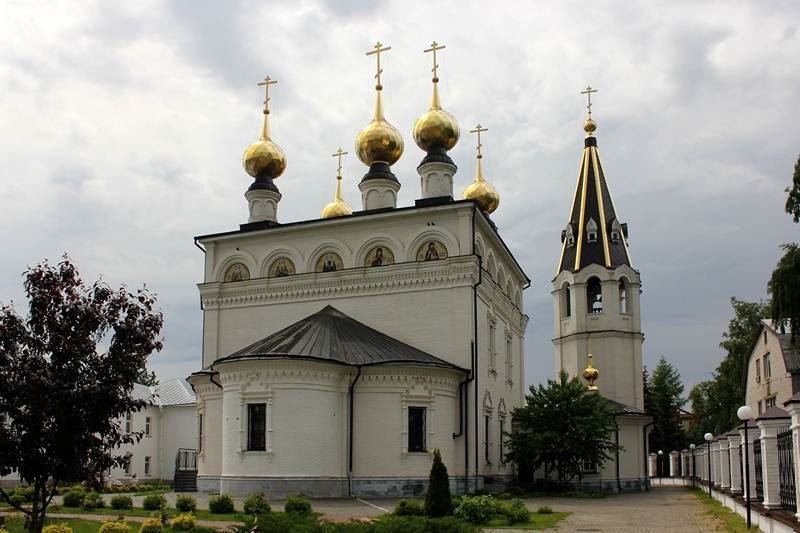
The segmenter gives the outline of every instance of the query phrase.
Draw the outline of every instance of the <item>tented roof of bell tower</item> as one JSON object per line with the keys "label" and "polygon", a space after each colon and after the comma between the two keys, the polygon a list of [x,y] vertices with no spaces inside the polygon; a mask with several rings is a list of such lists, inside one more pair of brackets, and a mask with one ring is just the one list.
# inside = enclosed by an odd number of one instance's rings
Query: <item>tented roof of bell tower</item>
{"label": "tented roof of bell tower", "polygon": [[592,121],[592,128],[585,127],[587,134],[577,183],[567,226],[562,232],[562,249],[559,264],[558,272],[567,271],[576,272],[590,265],[595,264],[611,269],[624,265],[632,266],[627,244],[627,224],[622,224],[618,219],[612,198],[602,168],[597,147],[597,140],[593,133],[595,125]]}

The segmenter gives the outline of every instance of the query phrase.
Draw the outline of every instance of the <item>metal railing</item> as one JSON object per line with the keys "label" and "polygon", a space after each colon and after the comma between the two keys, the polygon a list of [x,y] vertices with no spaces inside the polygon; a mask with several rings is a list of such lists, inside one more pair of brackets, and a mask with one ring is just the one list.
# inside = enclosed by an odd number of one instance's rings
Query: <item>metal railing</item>
{"label": "metal railing", "polygon": [[793,467],[793,441],[791,429],[788,424],[779,429],[777,436],[778,466],[779,468],[779,494],[782,507],[795,513],[796,509],[795,478]]}
{"label": "metal railing", "polygon": [[755,476],[755,489],[757,502],[763,501],[763,482],[762,459],[762,452],[760,439],[755,439],[753,443],[753,453]]}
{"label": "metal railing", "polygon": [[175,467],[175,471],[197,471],[197,450],[193,449],[181,448],[176,452]]}

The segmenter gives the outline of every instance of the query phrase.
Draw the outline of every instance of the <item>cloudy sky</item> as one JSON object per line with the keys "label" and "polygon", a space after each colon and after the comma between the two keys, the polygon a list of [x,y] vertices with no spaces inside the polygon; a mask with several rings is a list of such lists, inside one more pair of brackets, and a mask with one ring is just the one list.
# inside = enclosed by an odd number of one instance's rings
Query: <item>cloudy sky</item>
{"label": "cloudy sky", "polygon": [[[297,1],[283,2],[138,1],[134,2],[4,2],[0,26],[0,225],[3,229],[0,262],[0,300],[22,307],[21,274],[28,265],[69,252],[88,280],[100,275],[112,285],[151,286],[159,295],[166,319],[164,352],[152,358],[152,367],[164,378],[185,376],[200,366],[201,315],[196,285],[201,279],[203,254],[191,244],[194,235],[234,229],[248,217],[243,194],[250,181],[241,166],[241,152],[258,137],[262,92],[255,84],[267,73],[280,82],[273,92],[272,134],[288,155],[288,170],[279,180],[281,221],[315,218],[334,191],[335,161],[328,156],[340,146],[351,149],[355,135],[372,117],[374,62],[363,54],[378,40],[393,47],[383,60],[386,117],[404,133],[407,150],[394,169],[403,184],[398,204],[409,205],[419,194],[416,167],[423,155],[410,139],[413,121],[430,103],[430,57],[421,52],[434,39],[448,47],[440,54],[441,100],[465,130],[479,122],[490,129],[484,139],[486,175],[503,196],[494,220],[533,282],[524,299],[530,320],[526,342],[526,370],[531,384],[553,375],[551,284],[579,163],[585,101],[579,93],[588,83],[599,89],[594,108],[603,165],[622,220],[629,222],[631,254],[642,275],[645,364],[652,366],[662,353],[677,366],[688,386],[710,375],[722,356],[717,344],[730,316],[729,296],[764,299],[767,279],[780,254],[779,244],[798,239],[798,229],[783,212],[784,193],[799,153],[800,2],[518,2]],[[474,139],[464,137],[451,154],[460,168],[455,180],[458,194],[472,180]],[[345,197],[356,206],[360,201],[356,183],[364,168],[353,155],[345,159]]]}

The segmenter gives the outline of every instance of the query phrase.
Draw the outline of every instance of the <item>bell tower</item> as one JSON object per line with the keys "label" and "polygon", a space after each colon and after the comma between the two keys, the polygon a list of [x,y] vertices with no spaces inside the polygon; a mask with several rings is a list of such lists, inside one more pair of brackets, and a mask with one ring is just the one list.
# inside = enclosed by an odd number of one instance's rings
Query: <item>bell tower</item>
{"label": "bell tower", "polygon": [[577,183],[567,225],[561,233],[562,246],[557,273],[553,281],[554,317],[554,343],[556,370],[565,370],[570,376],[581,376],[589,353],[593,353],[593,364],[603,378],[598,393],[607,398],[632,407],[643,409],[642,354],[643,335],[641,331],[640,308],[641,282],[639,272],[633,268],[628,248],[628,226],[619,221],[600,161],[595,133],[597,127],[591,116],[591,94],[597,91],[588,87],[583,93],[589,96],[588,117],[584,125],[586,135]]}

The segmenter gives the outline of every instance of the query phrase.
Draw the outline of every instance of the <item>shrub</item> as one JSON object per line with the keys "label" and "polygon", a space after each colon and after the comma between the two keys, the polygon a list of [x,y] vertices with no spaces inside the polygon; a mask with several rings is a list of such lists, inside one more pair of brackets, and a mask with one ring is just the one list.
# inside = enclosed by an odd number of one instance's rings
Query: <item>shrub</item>
{"label": "shrub", "polygon": [[25,497],[20,494],[16,492],[11,492],[9,495],[9,500],[12,505],[21,506],[25,503],[26,503],[24,498]]}
{"label": "shrub", "polygon": [[193,528],[190,532],[191,533],[217,533],[216,529],[211,527],[198,525]]}
{"label": "shrub", "polygon": [[5,528],[0,527],[0,533],[9,533],[8,530],[4,529]]}
{"label": "shrub", "polygon": [[99,533],[130,533],[130,529],[126,522],[122,521],[107,521],[102,524],[98,532]]}
{"label": "shrub", "polygon": [[166,498],[162,495],[156,494],[152,494],[144,497],[143,504],[143,509],[152,511],[159,510],[166,507]]}
{"label": "shrub", "polygon": [[553,510],[548,506],[541,506],[536,512],[539,514],[553,514]]}
{"label": "shrub", "polygon": [[373,531],[376,533],[428,533],[428,521],[425,517],[417,516],[404,516],[404,517],[388,515],[375,522]]}
{"label": "shrub", "polygon": [[428,526],[428,531],[431,533],[473,533],[478,531],[478,529],[475,525],[459,520],[454,517],[442,517],[438,518],[429,519]]}
{"label": "shrub", "polygon": [[185,513],[177,516],[172,519],[170,524],[173,530],[178,531],[188,531],[195,527],[195,520],[194,516],[190,513]]}
{"label": "shrub", "polygon": [[219,514],[235,512],[234,503],[230,496],[222,493],[221,495],[215,496],[209,499],[208,508],[210,512]]}
{"label": "shrub", "polygon": [[176,498],[176,502],[175,506],[177,510],[185,513],[188,512],[195,512],[197,505],[196,500],[190,496],[180,496]]}
{"label": "shrub", "polygon": [[133,502],[131,496],[120,495],[116,495],[111,498],[110,503],[111,508],[120,510],[123,509],[133,509]]}
{"label": "shrub", "polygon": [[302,515],[310,514],[311,510],[311,501],[304,496],[300,495],[288,497],[285,503],[284,509],[286,513]]}
{"label": "shrub", "polygon": [[81,508],[84,510],[90,510],[105,507],[105,502],[100,494],[95,492],[91,492],[85,495],[81,503]]}
{"label": "shrub", "polygon": [[34,488],[29,486],[24,487],[20,487],[15,490],[15,493],[21,496],[24,502],[29,503],[33,501]]}
{"label": "shrub", "polygon": [[43,526],[42,533],[73,533],[73,529],[65,524],[53,524],[51,525]]}
{"label": "shrub", "polygon": [[244,503],[244,512],[247,514],[263,514],[271,512],[271,508],[264,493],[256,493],[247,497]]}
{"label": "shrub", "polygon": [[425,516],[425,508],[420,502],[413,500],[406,500],[404,499],[397,502],[394,509],[394,514],[397,516]]}
{"label": "shrub", "polygon": [[[340,528],[333,524],[327,524],[323,530],[320,525],[318,518],[312,514],[306,515],[291,515],[283,513],[269,513],[261,515],[252,515],[247,517],[243,526],[238,526],[238,533],[318,533],[322,530],[326,533],[350,533],[349,530]],[[361,529],[355,531],[370,531]]]}
{"label": "shrub", "polygon": [[515,498],[508,503],[501,506],[500,509],[502,513],[505,517],[508,524],[511,525],[527,522],[530,518],[530,514],[522,500],[518,498]]}
{"label": "shrub", "polygon": [[493,496],[483,495],[481,496],[466,496],[462,498],[457,508],[455,509],[454,516],[459,519],[475,524],[486,524],[497,511],[497,504]]}
{"label": "shrub", "polygon": [[139,533],[162,533],[163,527],[161,520],[156,518],[152,518],[143,522],[139,530]]}
{"label": "shrub", "polygon": [[80,507],[82,503],[83,499],[86,494],[83,489],[78,489],[72,488],[63,495],[63,505],[66,507]]}
{"label": "shrub", "polygon": [[449,485],[449,478],[447,470],[441,459],[441,455],[439,450],[435,448],[433,463],[430,471],[429,480],[429,484],[424,506],[426,515],[432,517],[437,517],[449,515],[452,511],[451,495]]}
{"label": "shrub", "polygon": [[516,486],[512,486],[507,488],[505,492],[511,495],[512,496],[519,497],[523,495],[525,491],[524,491],[522,487]]}

